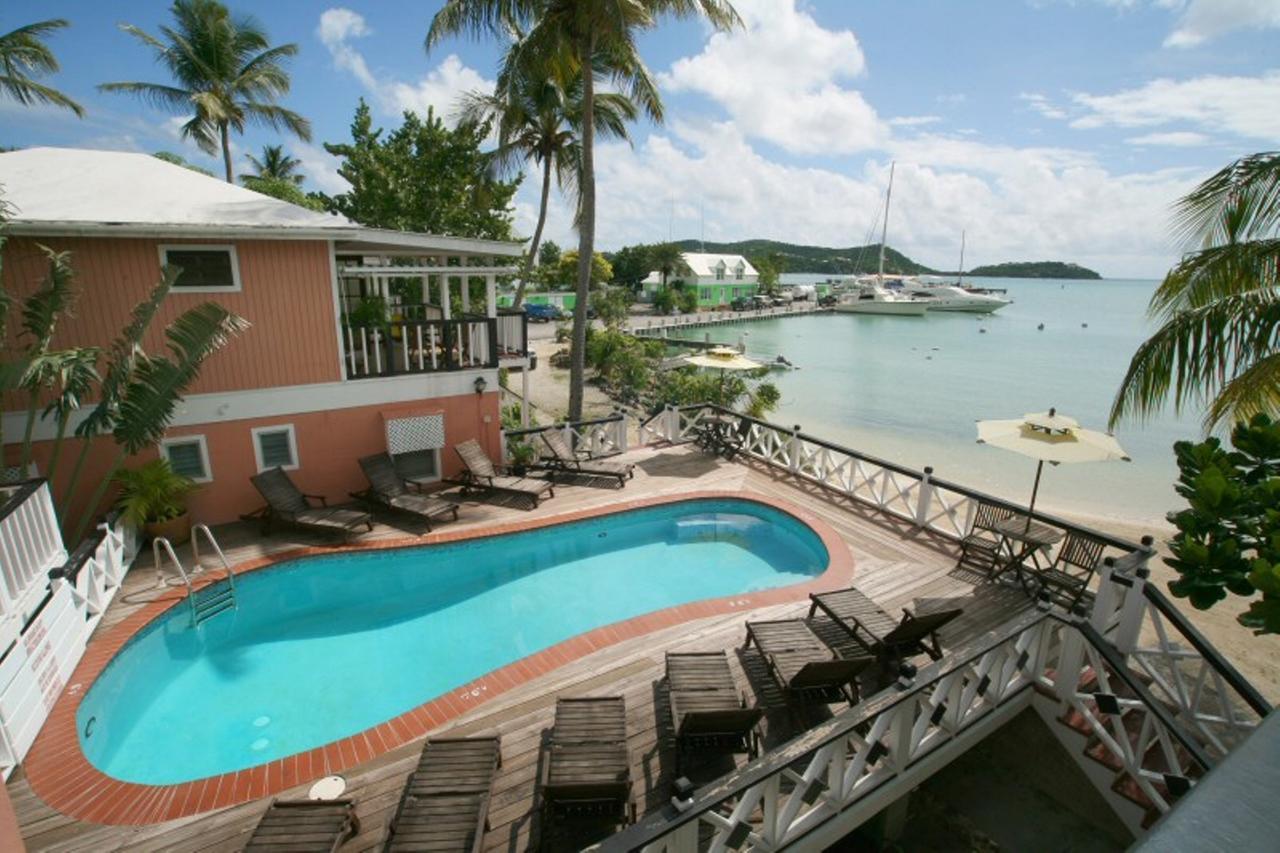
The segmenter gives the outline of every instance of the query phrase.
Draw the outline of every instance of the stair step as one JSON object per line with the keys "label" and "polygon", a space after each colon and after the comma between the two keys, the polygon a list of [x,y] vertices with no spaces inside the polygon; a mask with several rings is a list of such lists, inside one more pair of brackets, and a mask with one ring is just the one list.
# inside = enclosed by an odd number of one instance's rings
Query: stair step
{"label": "stair step", "polygon": [[230,600],[224,600],[211,607],[204,609],[197,609],[195,620],[198,625],[218,614],[235,607],[234,601]]}

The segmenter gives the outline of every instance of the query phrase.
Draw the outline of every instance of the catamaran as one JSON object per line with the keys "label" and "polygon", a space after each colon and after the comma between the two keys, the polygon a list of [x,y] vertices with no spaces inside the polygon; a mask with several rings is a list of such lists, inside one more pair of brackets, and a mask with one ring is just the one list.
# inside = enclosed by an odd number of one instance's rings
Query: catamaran
{"label": "catamaran", "polygon": [[895,164],[891,164],[891,171],[888,185],[879,255],[878,272],[874,281],[861,281],[856,277],[851,277],[845,282],[854,284],[854,288],[842,295],[833,308],[838,312],[900,316],[924,316],[928,306],[926,301],[916,299],[901,293],[895,293],[885,286],[884,267],[887,226]]}

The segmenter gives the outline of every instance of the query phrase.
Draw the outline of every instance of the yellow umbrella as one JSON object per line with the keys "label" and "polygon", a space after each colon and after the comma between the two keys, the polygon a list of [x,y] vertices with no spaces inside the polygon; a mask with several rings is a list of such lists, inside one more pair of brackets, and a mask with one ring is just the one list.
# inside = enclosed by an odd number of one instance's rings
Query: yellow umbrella
{"label": "yellow umbrella", "polygon": [[763,365],[744,356],[734,349],[726,346],[717,346],[697,355],[687,356],[684,360],[692,365],[723,370],[734,370],[745,371],[760,369]]}
{"label": "yellow umbrella", "polygon": [[1082,428],[1075,419],[1059,414],[1052,408],[1047,412],[1026,414],[1019,419],[977,421],[978,442],[1009,450],[1039,460],[1029,508],[1029,512],[1034,510],[1044,462],[1052,464],[1119,460],[1132,461],[1113,436],[1103,432]]}

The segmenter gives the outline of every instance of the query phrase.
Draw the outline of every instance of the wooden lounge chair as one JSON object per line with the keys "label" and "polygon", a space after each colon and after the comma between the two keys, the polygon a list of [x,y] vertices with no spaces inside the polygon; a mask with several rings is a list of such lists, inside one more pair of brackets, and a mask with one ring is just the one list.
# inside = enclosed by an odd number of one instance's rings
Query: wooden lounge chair
{"label": "wooden lounge chair", "polygon": [[1084,533],[1070,532],[1066,538],[1049,568],[1035,572],[1034,576],[1045,590],[1049,592],[1051,600],[1069,610],[1073,609],[1085,596],[1090,582],[1100,563],[1105,543]]}
{"label": "wooden lounge chair", "polygon": [[398,473],[389,454],[380,453],[358,459],[359,465],[371,488],[361,492],[351,493],[354,497],[375,506],[416,516],[426,525],[427,531],[431,530],[431,520],[450,515],[455,522],[458,517],[458,505],[452,501],[412,491]]}
{"label": "wooden lounge chair", "polygon": [[855,587],[826,593],[811,594],[810,618],[817,610],[821,610],[850,635],[855,642],[876,659],[885,670],[891,669],[897,662],[923,652],[935,661],[943,655],[937,633],[940,628],[962,614],[962,609],[951,609],[923,615],[914,614],[904,608],[902,620],[896,620]]}
{"label": "wooden lounge chair", "polygon": [[[302,527],[341,533],[345,538],[362,526],[371,531],[373,526],[371,516],[367,513],[351,509],[328,507],[324,496],[306,495],[299,490],[282,468],[276,467],[250,477],[251,482],[267,503],[267,507],[261,511],[261,518],[268,527],[272,521],[281,521]],[[320,506],[314,506],[311,501],[318,501]]]}
{"label": "wooden lounge chair", "polygon": [[554,497],[553,484],[545,480],[513,477],[502,475],[482,447],[472,438],[455,446],[455,450],[465,466],[464,476],[460,482],[465,488],[473,488],[519,495],[529,498],[533,507],[536,507],[543,496]]}
{"label": "wooden lounge chair", "polygon": [[483,845],[493,785],[501,762],[499,737],[474,737],[453,739],[431,739],[424,745],[416,770],[409,776],[390,828],[383,851],[458,851],[462,853],[478,853]]}
{"label": "wooden lounge chair", "polygon": [[725,651],[700,653],[666,653],[666,668],[670,708],[676,741],[677,757],[676,769],[678,776],[686,754],[700,752],[719,754],[746,753],[752,760],[759,754],[758,724],[763,715],[763,709],[747,706],[745,695],[738,692]]}
{"label": "wooden lounge chair", "polygon": [[764,658],[771,674],[789,697],[811,702],[833,702],[845,699],[852,705],[857,703],[856,677],[873,662],[871,658],[841,658],[815,635],[803,619],[748,622],[746,648],[754,642]]}
{"label": "wooden lounge chair", "polygon": [[961,541],[961,552],[957,566],[968,567],[989,575],[996,567],[999,561],[1002,535],[994,530],[994,525],[1018,514],[1011,508],[982,501],[978,504],[970,531]]}
{"label": "wooden lounge chair", "polygon": [[259,821],[244,850],[248,853],[285,853],[289,851],[335,851],[359,832],[359,823],[354,813],[354,802],[349,799],[330,800],[273,801]]}
{"label": "wooden lounge chair", "polygon": [[542,464],[555,471],[605,478],[616,478],[619,488],[623,487],[626,481],[634,476],[635,464],[584,458],[570,447],[562,432],[552,429],[539,434],[550,452],[550,456],[543,456],[541,460]]}
{"label": "wooden lounge chair", "polygon": [[544,817],[563,816],[603,816],[625,821],[634,819],[634,803],[631,797],[630,759],[627,746],[625,701],[621,696],[583,698],[561,698],[557,700],[555,720],[550,739],[548,760],[543,763],[541,785]]}

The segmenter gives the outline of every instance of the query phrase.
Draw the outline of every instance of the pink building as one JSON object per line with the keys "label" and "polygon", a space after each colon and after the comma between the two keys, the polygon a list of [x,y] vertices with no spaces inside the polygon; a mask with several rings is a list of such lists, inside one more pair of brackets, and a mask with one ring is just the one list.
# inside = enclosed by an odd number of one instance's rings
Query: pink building
{"label": "pink building", "polygon": [[[356,458],[389,448],[426,479],[450,475],[459,467],[451,446],[474,437],[496,458],[500,443],[498,367],[529,368],[523,313],[499,313],[495,292],[497,277],[513,273],[520,244],[373,229],[273,199],[143,154],[71,149],[38,148],[0,154],[0,186],[12,213],[4,228],[2,281],[6,291],[20,301],[36,289],[48,271],[40,245],[71,252],[79,296],[73,312],[59,323],[53,346],[108,345],[169,263],[183,269],[151,331],[147,348],[161,351],[164,326],[185,309],[212,299],[251,322],[251,328],[208,361],[160,445],[129,464],[159,455],[203,485],[189,501],[195,521],[225,522],[260,505],[249,475],[276,465],[284,466],[304,491],[340,500],[363,483]],[[9,396],[3,400],[4,434],[9,441],[21,436],[26,402]],[[54,425],[37,423],[37,467],[45,464]],[[89,474],[105,472],[113,449],[106,440],[90,462]],[[11,322],[4,348],[15,347],[16,323]],[[12,466],[17,447],[9,445],[4,460]]]}

